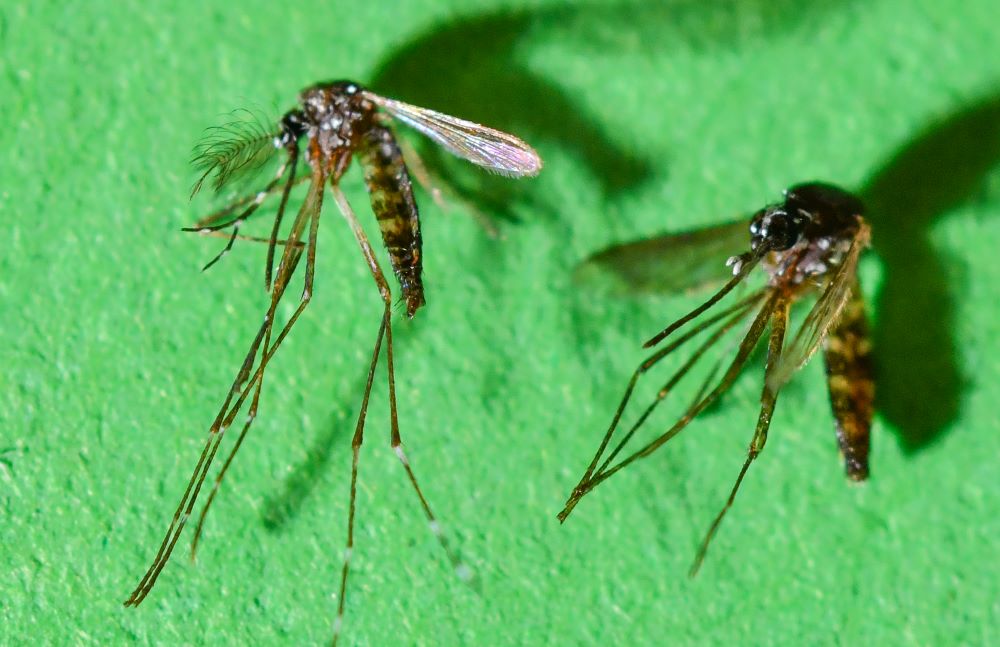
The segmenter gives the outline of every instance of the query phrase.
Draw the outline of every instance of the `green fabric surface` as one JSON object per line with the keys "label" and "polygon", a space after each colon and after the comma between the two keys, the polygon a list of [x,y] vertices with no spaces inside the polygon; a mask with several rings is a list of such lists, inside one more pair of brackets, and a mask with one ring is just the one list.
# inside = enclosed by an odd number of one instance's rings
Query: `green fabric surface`
{"label": "green fabric surface", "polygon": [[[149,598],[136,610],[121,607],[155,552],[214,416],[267,305],[262,286],[264,246],[245,242],[205,275],[198,270],[224,243],[178,231],[214,206],[209,196],[186,200],[194,177],[186,161],[201,132],[241,106],[280,115],[305,84],[350,77],[385,94],[516,132],[535,145],[547,163],[540,178],[519,182],[486,177],[458,161],[439,160],[449,179],[500,225],[502,240],[491,239],[459,200],[446,213],[421,189],[428,306],[412,321],[396,319],[398,396],[404,444],[447,534],[477,575],[476,587],[458,581],[435,543],[389,444],[384,377],[375,388],[361,464],[357,534],[343,645],[628,645],[763,644],[983,645],[1000,643],[1000,309],[1000,57],[997,1],[681,0],[633,5],[487,2],[252,2],[6,2],[0,6],[0,525],[0,644],[318,644],[329,640],[346,527],[350,440],[381,304],[348,229],[328,200],[320,231],[315,298],[268,371],[260,414],[209,518],[197,563],[187,560],[190,527]],[[699,540],[733,484],[752,432],[763,367],[751,366],[724,401],[667,446],[594,490],[563,527],[554,518],[594,452],[647,337],[696,303],[700,295],[656,295],[617,300],[588,294],[570,280],[577,262],[610,244],[732,220],[778,198],[784,187],[816,178],[857,189],[871,202],[874,250],[861,264],[880,366],[870,483],[849,487],[837,455],[821,364],[812,361],[781,395],[767,448],[752,468],[698,578],[685,576]],[[356,167],[343,183],[370,233],[377,233]],[[268,231],[266,214],[250,233]]]}

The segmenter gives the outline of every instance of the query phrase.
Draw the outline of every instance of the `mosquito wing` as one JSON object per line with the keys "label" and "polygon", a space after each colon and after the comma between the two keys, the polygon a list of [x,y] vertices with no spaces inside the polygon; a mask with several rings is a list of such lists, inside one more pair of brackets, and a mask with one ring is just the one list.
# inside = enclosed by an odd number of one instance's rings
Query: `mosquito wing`
{"label": "mosquito wing", "polygon": [[612,296],[623,296],[647,293],[680,293],[694,291],[724,282],[732,273],[726,266],[726,259],[747,249],[749,240],[748,224],[745,220],[611,246],[591,256],[579,264],[574,272],[574,280],[579,284]]}
{"label": "mosquito wing", "polygon": [[781,358],[781,363],[767,380],[768,388],[775,390],[788,381],[795,372],[805,365],[815,352],[831,328],[838,320],[852,293],[852,287],[857,285],[856,278],[857,266],[861,251],[868,245],[870,238],[870,230],[867,224],[862,222],[848,252],[824,291],[811,310],[791,343]]}
{"label": "mosquito wing", "polygon": [[391,115],[422,133],[452,153],[473,163],[503,175],[512,176],[533,176],[538,174],[542,167],[542,161],[536,152],[526,143],[513,135],[472,122],[424,108],[380,96],[370,92],[364,92],[365,97],[385,110]]}
{"label": "mosquito wing", "polygon": [[216,192],[232,180],[257,171],[267,163],[278,150],[275,146],[275,139],[279,134],[276,128],[269,126],[263,118],[248,111],[239,111],[236,119],[221,126],[210,128],[194,150],[191,163],[201,174],[192,191],[192,195],[197,194],[208,177],[214,175],[210,182]]}

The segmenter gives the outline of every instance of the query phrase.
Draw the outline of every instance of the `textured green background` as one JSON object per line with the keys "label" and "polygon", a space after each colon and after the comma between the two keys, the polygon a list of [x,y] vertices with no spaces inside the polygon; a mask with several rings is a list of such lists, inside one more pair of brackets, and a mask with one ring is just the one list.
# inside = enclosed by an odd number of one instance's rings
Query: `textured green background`
{"label": "textured green background", "polygon": [[[1000,316],[1000,63],[996,1],[679,0],[644,9],[456,0],[388,3],[322,2],[211,2],[206,8],[134,2],[4,3],[0,8],[0,537],[0,644],[306,644],[328,639],[345,526],[350,437],[379,302],[342,219],[329,209],[321,227],[316,298],[269,372],[261,416],[212,515],[196,567],[180,551],[139,610],[120,606],[152,557],[220,400],[263,312],[262,246],[244,245],[207,275],[198,270],[221,244],[178,232],[211,203],[187,203],[189,150],[202,131],[234,107],[287,108],[300,87],[321,79],[352,77],[390,94],[515,131],[535,143],[548,164],[542,176],[503,196],[490,181],[486,193],[511,206],[502,241],[493,241],[459,208],[444,214],[422,193],[429,307],[398,327],[399,400],[407,449],[448,532],[479,576],[478,592],[453,578],[388,447],[383,386],[376,391],[362,463],[357,549],[347,617],[348,645],[983,644],[1000,641],[1000,467]],[[876,251],[863,263],[882,368],[871,483],[850,488],[841,475],[818,361],[796,378],[780,401],[767,451],[755,465],[700,577],[685,577],[696,544],[739,469],[755,413],[760,368],[747,371],[726,402],[666,449],[605,484],[560,528],[554,516],[595,447],[645,338],[698,298],[670,295],[617,302],[582,294],[568,280],[575,262],[609,243],[731,219],[777,197],[783,186],[816,177],[864,190],[872,204]],[[360,176],[355,169],[344,184],[370,225]],[[449,163],[464,184],[477,183],[476,173]]]}

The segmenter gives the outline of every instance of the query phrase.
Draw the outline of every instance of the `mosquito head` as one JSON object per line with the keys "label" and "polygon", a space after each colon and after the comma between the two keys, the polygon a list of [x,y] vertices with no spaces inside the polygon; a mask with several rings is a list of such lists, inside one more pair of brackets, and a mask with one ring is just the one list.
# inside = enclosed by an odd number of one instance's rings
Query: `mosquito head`
{"label": "mosquito head", "polygon": [[804,235],[808,238],[817,235],[817,228],[822,229],[824,224],[833,228],[844,225],[849,226],[855,222],[855,216],[863,214],[863,206],[855,196],[835,186],[818,182],[797,184],[785,191],[785,200],[781,203],[768,206],[755,214],[750,224],[751,248],[754,252],[781,251],[789,249],[801,240]]}
{"label": "mosquito head", "polygon": [[771,206],[756,213],[750,223],[751,247],[752,252],[765,251],[781,251],[789,249],[799,241],[809,220],[808,214],[787,203]]}
{"label": "mosquito head", "polygon": [[307,133],[308,127],[302,112],[296,109],[290,111],[283,116],[280,123],[280,133],[275,139],[274,143],[276,147],[287,147],[292,141],[297,141]]}

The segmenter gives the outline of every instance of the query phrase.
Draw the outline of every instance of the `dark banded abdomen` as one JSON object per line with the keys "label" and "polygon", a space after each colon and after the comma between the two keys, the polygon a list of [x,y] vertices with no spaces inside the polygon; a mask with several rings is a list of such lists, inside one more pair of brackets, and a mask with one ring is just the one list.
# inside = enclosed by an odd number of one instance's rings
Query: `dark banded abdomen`
{"label": "dark banded abdomen", "polygon": [[869,329],[866,321],[863,298],[856,280],[850,297],[843,310],[840,318],[831,329],[824,343],[824,355],[831,404],[836,421],[837,440],[844,460],[847,476],[854,481],[866,480],[869,471],[870,428],[873,414],[874,394],[874,382]]}
{"label": "dark banded abdomen", "polygon": [[395,274],[400,284],[403,299],[406,303],[408,316],[412,317],[418,308],[425,303],[421,278],[422,266],[422,246],[418,210],[413,197],[410,179],[400,150],[390,129],[376,124],[363,136],[358,158],[362,166],[372,205]]}

